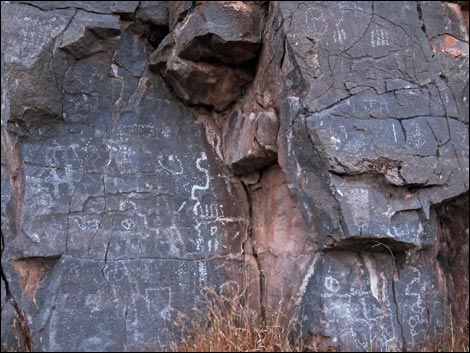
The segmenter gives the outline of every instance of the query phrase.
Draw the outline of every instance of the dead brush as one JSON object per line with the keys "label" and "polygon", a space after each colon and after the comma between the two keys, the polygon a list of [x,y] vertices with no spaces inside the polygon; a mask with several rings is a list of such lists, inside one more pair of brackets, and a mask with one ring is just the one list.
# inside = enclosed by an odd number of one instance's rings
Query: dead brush
{"label": "dead brush", "polygon": [[[205,310],[194,308],[192,318],[183,313],[179,313],[176,323],[181,335],[169,345],[172,352],[305,352],[338,351],[338,347],[329,346],[328,342],[322,345],[322,337],[305,337],[302,333],[302,329],[295,319],[295,315],[287,315],[293,312],[288,305],[280,305],[281,309],[270,311],[269,317],[256,313],[248,307],[245,296],[234,292],[222,295],[217,293],[214,289],[206,289],[203,294],[206,307]],[[459,351],[468,352],[468,324],[467,327],[467,336],[460,344],[456,344],[452,328],[448,328],[449,333],[436,342],[425,342],[421,347],[420,352],[452,352]],[[384,349],[386,351],[400,351],[392,344]],[[366,351],[375,351],[372,346]]]}
{"label": "dead brush", "polygon": [[294,352],[312,351],[312,347],[306,347],[294,319],[289,319],[279,309],[267,319],[262,315],[256,314],[247,307],[244,296],[233,293],[229,296],[217,294],[213,289],[207,289],[203,295],[207,306],[205,311],[194,309],[194,317],[191,321],[185,314],[180,314],[177,324],[181,330],[181,338],[178,342],[172,342],[170,349],[174,352],[277,352],[289,351]]}

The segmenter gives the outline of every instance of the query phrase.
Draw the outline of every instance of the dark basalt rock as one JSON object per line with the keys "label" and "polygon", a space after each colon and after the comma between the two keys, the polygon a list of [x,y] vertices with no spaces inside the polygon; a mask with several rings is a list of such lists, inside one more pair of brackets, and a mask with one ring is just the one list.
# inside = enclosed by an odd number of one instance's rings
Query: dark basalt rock
{"label": "dark basalt rock", "polygon": [[189,10],[193,7],[194,1],[169,1],[168,3],[169,17],[169,21],[170,29],[173,30],[177,23],[184,19],[184,18]]}
{"label": "dark basalt rock", "polygon": [[263,15],[260,8],[241,2],[208,2],[200,6],[197,6],[180,28],[177,40],[177,55],[183,59],[194,61],[205,61],[216,60],[229,64],[238,64],[255,58],[261,41],[262,19]]}
{"label": "dark basalt rock", "polygon": [[136,19],[143,22],[150,23],[157,26],[169,26],[169,19],[168,2],[164,1],[139,1],[139,5],[136,12]]}
{"label": "dark basalt rock", "polygon": [[[240,256],[247,229],[247,206],[245,193],[239,180],[231,180],[206,141],[203,128],[194,122],[193,113],[169,96],[161,78],[147,70],[147,50],[138,28],[131,25],[121,29],[117,16],[71,9],[46,11],[27,5],[2,3],[2,28],[8,35],[2,36],[2,71],[2,86],[5,104],[2,108],[2,231],[5,247],[2,251],[2,266],[9,289],[20,309],[26,311],[34,347],[39,350],[136,350],[168,347],[172,321],[178,311],[189,312],[194,305],[202,305],[202,288],[211,285],[219,289],[229,285],[246,286],[249,277],[256,278],[256,268]],[[14,337],[10,304],[2,300],[2,349],[10,346]],[[26,287],[35,289],[30,293],[25,292],[20,276],[37,267],[35,259],[55,259],[55,265],[38,279],[26,277]],[[16,139],[17,130],[23,133],[21,141]],[[31,116],[31,109],[40,113]]]}
{"label": "dark basalt rock", "polygon": [[353,351],[382,350],[419,351],[423,346],[452,337],[455,345],[468,345],[468,217],[469,199],[468,28],[460,4],[433,2],[228,2],[4,1],[2,5],[2,77],[1,200],[2,250],[1,309],[2,351],[132,351],[164,349],[181,334],[174,321],[180,312],[189,315],[194,307],[204,309],[204,288],[213,287],[223,296],[232,289],[246,293],[248,308],[270,320],[276,308],[291,308],[288,314],[298,319],[306,339],[320,349]]}
{"label": "dark basalt rock", "polygon": [[[238,64],[249,62],[256,58],[261,39],[261,31],[263,19],[262,10],[255,4],[246,4],[242,2],[203,2],[195,7],[179,25],[165,38],[152,56],[150,62],[150,68],[161,73],[178,98],[191,105],[203,105],[212,107],[219,111],[224,109],[236,100],[242,93],[244,88],[252,79],[251,67],[246,65],[237,67]],[[187,8],[184,4],[174,4],[169,14],[177,12],[175,16],[184,16]]]}
{"label": "dark basalt rock", "polygon": [[[346,350],[392,349],[391,342],[400,350],[417,350],[430,336],[442,338],[449,323],[449,309],[456,297],[448,298],[444,287],[445,277],[435,256],[439,244],[439,222],[435,206],[468,190],[468,111],[458,107],[467,102],[468,75],[459,63],[468,62],[464,46],[461,56],[444,50],[437,56],[431,50],[435,36],[444,34],[446,27],[438,24],[428,33],[426,25],[430,13],[439,18],[446,18],[446,7],[437,4],[420,6],[412,3],[343,3],[324,6],[313,2],[303,2],[296,5],[282,2],[279,9],[287,26],[285,60],[281,69],[293,80],[287,82],[287,94],[281,115],[280,163],[310,227],[319,233],[318,242],[323,244],[328,251],[313,258],[305,277],[300,315],[306,329],[325,347],[333,346]],[[443,62],[453,62],[453,71],[444,71]],[[453,35],[461,37],[462,26],[458,25]],[[468,239],[460,238],[460,246],[466,246]],[[380,255],[376,252],[379,247],[385,252]]]}

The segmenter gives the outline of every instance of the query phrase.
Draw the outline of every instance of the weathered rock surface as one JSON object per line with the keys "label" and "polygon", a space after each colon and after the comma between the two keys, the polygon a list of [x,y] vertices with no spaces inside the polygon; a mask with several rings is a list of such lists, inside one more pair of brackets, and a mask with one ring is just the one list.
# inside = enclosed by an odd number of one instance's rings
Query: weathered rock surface
{"label": "weathered rock surface", "polygon": [[152,2],[2,1],[2,124],[1,185],[2,269],[1,292],[2,350],[72,351],[120,351],[164,349],[179,335],[174,321],[180,311],[189,315],[193,306],[203,307],[203,288],[211,286],[224,293],[232,288],[247,292],[250,307],[268,318],[274,308],[288,308],[302,325],[305,337],[324,350],[416,350],[424,345],[445,339],[452,324],[454,343],[468,345],[469,169],[468,23],[461,5],[436,2]]}
{"label": "weathered rock surface", "polygon": [[[431,20],[430,13],[448,22],[446,5],[408,2],[404,3],[378,2],[338,3],[280,2],[279,10],[289,29],[286,34],[286,54],[281,69],[290,79],[287,84],[281,116],[280,162],[292,191],[297,197],[309,228],[318,230],[318,241],[326,251],[312,259],[305,280],[309,278],[301,308],[301,319],[319,344],[354,350],[390,348],[415,350],[432,336],[437,339],[449,324],[449,308],[457,297],[447,296],[445,272],[437,258],[439,226],[435,205],[468,191],[468,107],[468,90],[467,55],[432,54],[430,42],[435,34],[427,32],[426,22]],[[436,23],[434,30],[440,35],[452,30]],[[452,239],[464,248],[468,242],[468,236]],[[463,45],[468,48],[468,37],[462,37]],[[461,24],[453,26],[461,32]]]}
{"label": "weathered rock surface", "polygon": [[140,1],[136,11],[136,19],[139,21],[152,23],[153,25],[160,26],[168,26],[169,20],[168,2],[162,1]]}
{"label": "weathered rock surface", "polygon": [[208,2],[197,7],[187,18],[178,31],[177,42],[177,55],[183,59],[194,61],[203,61],[216,60],[230,64],[239,64],[256,57],[258,48],[261,41],[262,17],[261,9],[256,6],[251,6],[244,2]]}
{"label": "weathered rock surface", "polygon": [[[160,77],[147,70],[148,51],[138,25],[122,25],[117,15],[89,13],[89,9],[44,10],[28,5],[2,2],[2,74],[3,105],[2,119],[2,234],[5,245],[2,260],[9,291],[20,308],[26,312],[35,347],[39,350],[140,350],[166,346],[170,338],[170,325],[178,310],[188,312],[196,304],[202,304],[201,291],[209,284],[218,287],[234,284],[243,287],[252,272],[250,262],[241,257],[243,242],[247,235],[248,203],[240,181],[231,178],[206,141],[203,128],[194,122],[193,113],[169,95]],[[39,260],[54,264],[32,276],[22,274],[37,269]],[[2,330],[12,323],[2,321]]]}
{"label": "weathered rock surface", "polygon": [[242,112],[237,112],[230,118],[224,131],[224,161],[237,174],[248,174],[275,162],[277,157],[277,136],[279,128],[279,122],[275,112],[273,110],[256,113],[251,112],[248,116]]}
{"label": "weathered rock surface", "polygon": [[[290,194],[282,172],[279,166],[275,165],[265,170],[258,184],[250,186],[250,190],[252,210],[252,243],[253,251],[258,257],[264,278],[263,283],[266,295],[262,300],[266,301],[264,306],[274,308],[280,305],[287,306],[298,290],[297,285],[301,282],[310,258],[311,254],[316,252],[318,248],[314,237],[308,233],[304,219],[298,207]],[[244,250],[249,253],[249,248]]]}
{"label": "weathered rock surface", "polygon": [[[239,1],[229,1],[225,2],[203,2],[199,4],[185,17],[189,10],[187,2],[177,2],[171,6],[170,11],[171,22],[174,27],[172,34],[166,38],[152,55],[149,67],[156,71],[160,71],[177,96],[189,105],[204,105],[212,107],[219,111],[224,109],[241,95],[243,89],[252,79],[251,66],[243,64],[256,58],[261,39],[261,33],[264,15],[260,7],[255,3],[247,3]],[[177,24],[179,17],[185,20]]]}
{"label": "weathered rock surface", "polygon": [[182,20],[183,20],[187,13],[193,6],[194,1],[169,1],[168,4],[169,18],[169,22],[170,30],[173,30],[176,24]]}

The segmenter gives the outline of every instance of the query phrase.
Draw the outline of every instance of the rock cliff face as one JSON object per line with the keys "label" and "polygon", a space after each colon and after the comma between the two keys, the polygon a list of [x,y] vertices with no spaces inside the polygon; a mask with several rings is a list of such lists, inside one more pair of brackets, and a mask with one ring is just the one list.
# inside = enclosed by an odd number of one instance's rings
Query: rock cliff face
{"label": "rock cliff face", "polygon": [[73,351],[109,351],[163,349],[177,336],[176,315],[203,304],[202,289],[210,285],[222,293],[234,289],[246,293],[251,308],[267,316],[278,307],[290,307],[316,346],[344,350],[414,350],[445,337],[450,326],[456,344],[468,340],[469,178],[468,11],[453,3],[427,2],[349,2],[64,1],[3,1],[2,6],[2,142],[1,167],[2,276],[1,287],[2,350]]}

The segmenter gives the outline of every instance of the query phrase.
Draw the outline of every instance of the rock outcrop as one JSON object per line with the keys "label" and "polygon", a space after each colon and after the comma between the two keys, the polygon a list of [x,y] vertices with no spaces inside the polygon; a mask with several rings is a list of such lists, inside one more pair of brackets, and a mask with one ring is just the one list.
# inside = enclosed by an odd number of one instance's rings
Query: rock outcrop
{"label": "rock outcrop", "polygon": [[204,287],[243,292],[251,309],[268,319],[274,310],[286,308],[302,325],[305,338],[321,349],[356,350],[413,350],[445,339],[451,326],[454,344],[468,343],[469,175],[468,9],[452,2],[352,2],[64,1],[6,1],[2,3],[2,133],[1,175],[2,267],[1,294],[2,350],[52,351],[120,351],[164,349],[179,335],[175,321],[180,311],[189,314],[193,307],[204,307]]}

